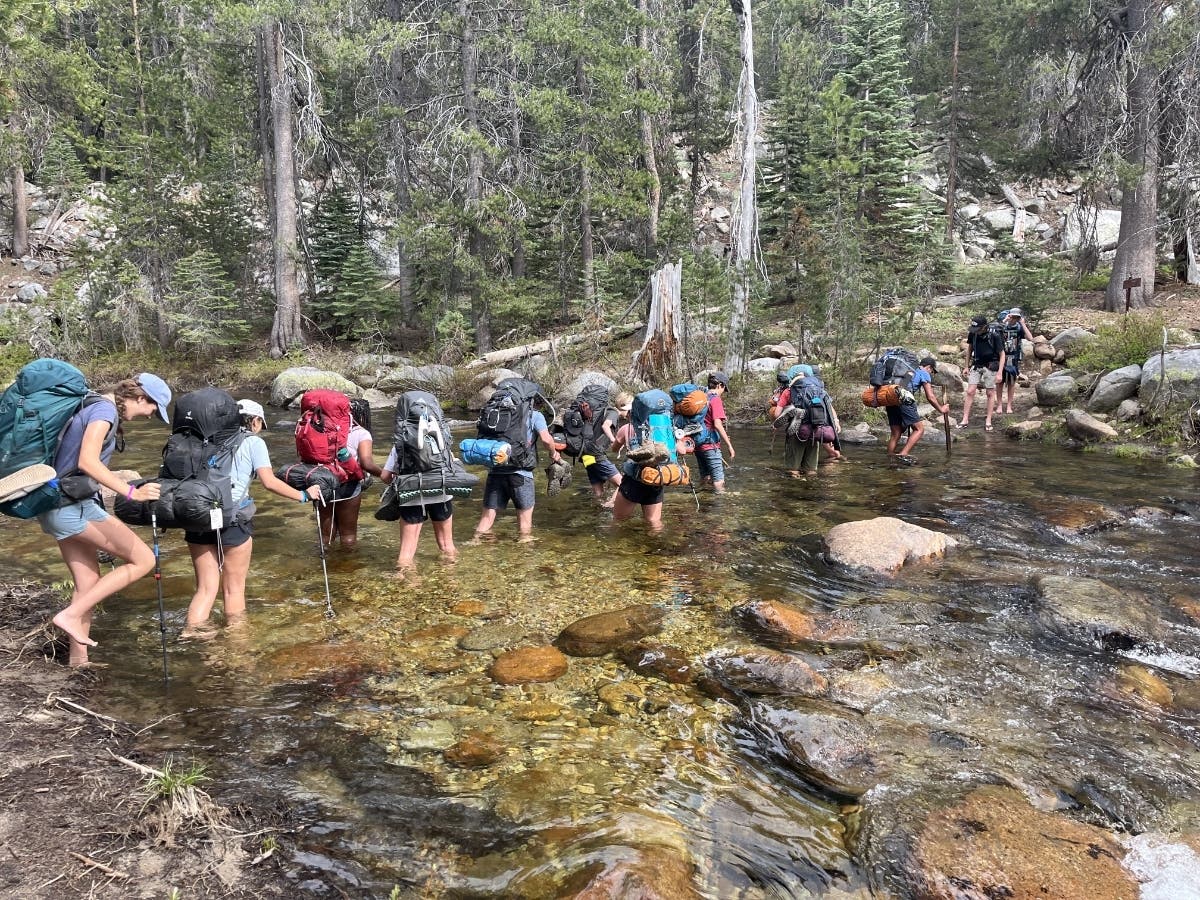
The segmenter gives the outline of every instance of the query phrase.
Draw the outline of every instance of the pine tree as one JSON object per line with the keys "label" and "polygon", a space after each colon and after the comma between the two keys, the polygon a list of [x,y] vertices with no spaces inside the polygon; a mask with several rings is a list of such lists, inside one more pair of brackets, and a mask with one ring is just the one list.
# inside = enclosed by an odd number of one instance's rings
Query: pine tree
{"label": "pine tree", "polygon": [[50,134],[43,152],[37,175],[40,183],[46,190],[59,191],[66,200],[74,199],[90,180],[81,163],[73,145],[58,129]]}
{"label": "pine tree", "polygon": [[175,343],[189,352],[200,354],[211,348],[229,348],[239,346],[249,334],[248,324],[242,314],[241,305],[233,284],[227,277],[221,259],[209,250],[198,250],[178,260],[170,277],[170,283],[164,297]]}
{"label": "pine tree", "polygon": [[352,339],[365,336],[384,328],[392,311],[382,285],[381,274],[377,259],[363,241],[359,240],[348,249],[337,275],[336,287],[326,301],[325,307],[339,338]]}

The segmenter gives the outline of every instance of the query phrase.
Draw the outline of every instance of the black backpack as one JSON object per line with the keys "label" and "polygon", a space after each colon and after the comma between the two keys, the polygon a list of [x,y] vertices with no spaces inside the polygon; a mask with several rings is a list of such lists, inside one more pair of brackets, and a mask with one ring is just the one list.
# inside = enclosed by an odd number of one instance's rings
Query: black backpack
{"label": "black backpack", "polygon": [[496,390],[481,411],[477,425],[478,437],[503,441],[509,444],[512,450],[510,458],[505,468],[531,470],[537,466],[536,436],[531,435],[531,421],[534,401],[540,399],[549,406],[536,382],[523,378],[510,378],[499,382]]}
{"label": "black backpack", "polygon": [[790,387],[789,404],[795,408],[799,423],[818,427],[830,424],[826,401],[827,394],[821,381],[815,377],[805,377],[797,380]]}
{"label": "black backpack", "polygon": [[901,348],[893,348],[885,351],[871,367],[869,375],[869,382],[872,387],[878,388],[890,384],[906,387],[919,365],[919,361],[914,353]]}
{"label": "black backpack", "polygon": [[1004,346],[1004,331],[1001,323],[989,322],[978,327],[973,325],[968,331],[968,337],[971,347],[971,353],[972,367],[990,366],[999,360],[1000,353]]}
{"label": "black backpack", "polygon": [[[221,528],[238,521],[232,498],[232,471],[234,456],[249,433],[241,429],[241,415],[235,400],[228,392],[210,387],[190,392],[177,399],[172,420],[172,433],[163,451],[163,462],[159,472],[163,493],[172,497],[170,504],[172,515],[166,517],[171,526],[185,528],[192,531],[210,531],[218,521]],[[221,511],[221,517],[213,516],[216,509]]]}
{"label": "black backpack", "polygon": [[611,441],[603,430],[603,423],[609,412],[609,391],[602,385],[587,385],[563,414],[563,432],[566,445],[564,452],[570,457],[578,457],[584,454],[601,454],[609,448]]}
{"label": "black backpack", "polygon": [[397,403],[393,436],[393,444],[396,450],[396,475],[432,472],[450,472],[453,468],[450,431],[437,398],[425,391],[413,390],[403,393]]}

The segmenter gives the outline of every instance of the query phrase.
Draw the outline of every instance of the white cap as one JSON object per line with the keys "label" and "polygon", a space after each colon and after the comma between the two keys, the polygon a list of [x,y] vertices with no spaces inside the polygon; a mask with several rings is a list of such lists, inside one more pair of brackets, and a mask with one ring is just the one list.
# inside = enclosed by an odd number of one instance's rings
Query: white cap
{"label": "white cap", "polygon": [[263,407],[255,401],[247,399],[243,399],[238,401],[239,412],[243,415],[261,418],[265,422],[265,411]]}

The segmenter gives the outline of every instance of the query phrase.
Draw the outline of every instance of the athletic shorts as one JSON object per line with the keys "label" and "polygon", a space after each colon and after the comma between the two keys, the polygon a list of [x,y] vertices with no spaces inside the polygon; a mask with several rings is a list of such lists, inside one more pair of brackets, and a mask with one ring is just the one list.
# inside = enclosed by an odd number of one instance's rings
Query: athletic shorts
{"label": "athletic shorts", "polygon": [[90,498],[41,513],[37,517],[42,530],[59,542],[80,534],[86,529],[88,522],[103,522],[110,517],[97,500]]}
{"label": "athletic shorts", "polygon": [[661,486],[654,486],[646,485],[634,477],[624,477],[618,491],[625,499],[632,503],[644,506],[662,504],[665,488]]}
{"label": "athletic shorts", "polygon": [[714,483],[725,481],[725,473],[720,446],[706,448],[697,448],[695,454],[701,478],[711,477]]}
{"label": "athletic shorts", "polygon": [[437,522],[449,521],[453,514],[452,500],[433,503],[404,505],[399,506],[400,518],[405,524],[416,525],[421,524],[427,519]]}
{"label": "athletic shorts", "polygon": [[252,519],[244,522],[228,526],[218,531],[192,532],[185,531],[185,539],[187,543],[196,545],[211,546],[219,545],[225,549],[231,549],[242,545],[251,540],[253,536],[253,525]]}
{"label": "athletic shorts", "polygon": [[535,490],[533,478],[517,473],[502,473],[490,472],[487,477],[484,488],[483,505],[484,509],[504,510],[510,501],[516,510],[532,509],[535,505]]}
{"label": "athletic shorts", "polygon": [[618,473],[616,466],[609,460],[605,458],[597,458],[596,462],[586,466],[586,473],[590,484],[595,485],[602,485]]}
{"label": "athletic shorts", "polygon": [[890,427],[899,427],[903,430],[908,430],[916,426],[921,420],[916,403],[903,403],[896,406],[885,407]]}
{"label": "athletic shorts", "polygon": [[978,386],[982,385],[986,390],[994,390],[996,385],[995,380],[996,372],[986,367],[973,367],[970,371],[968,379],[968,386]]}

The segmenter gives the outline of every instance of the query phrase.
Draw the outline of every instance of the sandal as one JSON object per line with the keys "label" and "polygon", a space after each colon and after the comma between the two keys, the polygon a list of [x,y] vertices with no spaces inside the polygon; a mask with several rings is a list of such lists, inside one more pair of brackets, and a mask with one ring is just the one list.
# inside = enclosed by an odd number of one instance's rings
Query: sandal
{"label": "sandal", "polygon": [[991,432],[995,429],[993,425],[989,423],[990,424],[985,424],[984,428],[985,432]]}

